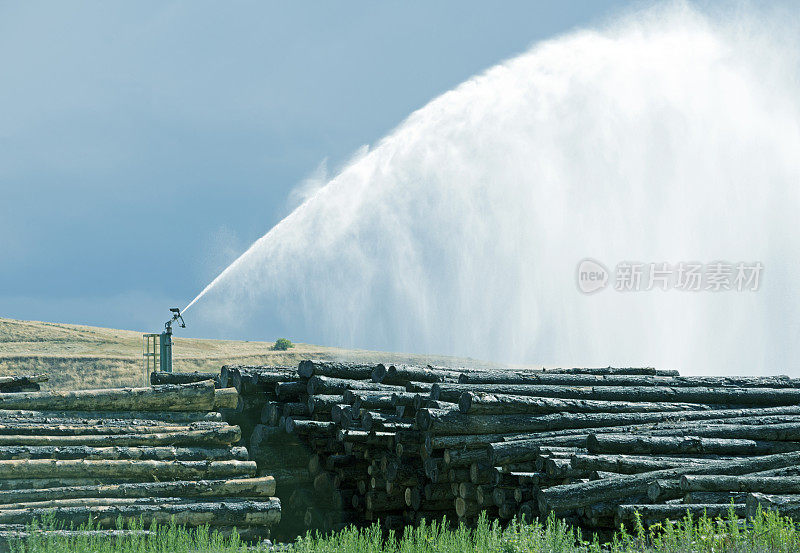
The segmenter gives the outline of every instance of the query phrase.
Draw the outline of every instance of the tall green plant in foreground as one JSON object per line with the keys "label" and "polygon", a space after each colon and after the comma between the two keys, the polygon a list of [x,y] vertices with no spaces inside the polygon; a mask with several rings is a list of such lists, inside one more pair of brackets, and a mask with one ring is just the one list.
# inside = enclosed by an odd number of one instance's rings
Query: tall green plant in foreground
{"label": "tall green plant in foreground", "polygon": [[[737,519],[732,509],[727,518],[705,518],[695,519],[688,515],[681,521],[655,525],[647,529],[640,523],[629,529],[623,528],[614,535],[611,542],[601,545],[597,538],[587,542],[579,531],[552,517],[543,523],[510,524],[506,529],[482,516],[475,530],[461,526],[451,530],[446,523],[436,522],[406,528],[402,535],[391,533],[384,535],[376,524],[366,529],[348,528],[329,536],[308,534],[287,547],[287,553],[591,553],[791,553],[800,551],[800,532],[793,521],[774,512],[758,512],[754,518],[746,523]],[[42,535],[38,527],[30,527],[31,538],[11,544],[13,553],[225,553],[266,551],[264,546],[246,546],[236,533],[225,537],[206,528],[187,530],[172,525],[152,526],[147,533],[141,525],[132,524],[129,528],[138,534],[113,540],[96,536],[59,537]],[[42,526],[53,529],[53,525],[46,520]]]}

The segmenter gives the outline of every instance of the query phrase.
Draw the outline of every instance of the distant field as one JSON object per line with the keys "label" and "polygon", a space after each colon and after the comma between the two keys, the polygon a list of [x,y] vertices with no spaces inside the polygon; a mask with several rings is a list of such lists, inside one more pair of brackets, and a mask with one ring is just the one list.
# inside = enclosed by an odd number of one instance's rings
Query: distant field
{"label": "distant field", "polygon": [[[75,325],[0,318],[0,375],[31,373],[47,373],[51,377],[45,389],[75,389],[140,385],[143,381],[141,332]],[[196,370],[218,371],[222,365],[234,363],[294,366],[302,359],[340,360],[466,366],[490,366],[490,363],[464,358],[390,353],[299,344],[289,351],[271,351],[272,342],[260,342],[194,339],[175,336],[174,341],[174,368],[175,372]]]}

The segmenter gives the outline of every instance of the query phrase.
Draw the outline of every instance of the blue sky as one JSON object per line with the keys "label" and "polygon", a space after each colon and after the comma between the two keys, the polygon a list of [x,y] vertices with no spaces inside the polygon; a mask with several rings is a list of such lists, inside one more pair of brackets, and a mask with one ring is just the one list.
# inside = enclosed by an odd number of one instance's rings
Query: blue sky
{"label": "blue sky", "polygon": [[631,3],[595,0],[560,2],[471,2],[463,1],[429,2],[126,2],[0,2],[0,255],[0,316],[148,330],[160,328],[171,305],[184,305],[224,267],[293,209],[291,191],[325,164],[332,173],[362,145],[374,143],[416,109],[462,81],[538,41],[584,25],[606,21]]}

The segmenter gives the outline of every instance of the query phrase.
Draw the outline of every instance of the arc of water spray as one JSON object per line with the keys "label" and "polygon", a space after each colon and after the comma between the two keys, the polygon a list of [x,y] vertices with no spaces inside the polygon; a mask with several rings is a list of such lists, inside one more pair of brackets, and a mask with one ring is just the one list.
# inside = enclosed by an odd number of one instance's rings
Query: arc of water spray
{"label": "arc of water spray", "polygon": [[[533,364],[646,365],[720,374],[789,368],[800,374],[800,311],[795,287],[800,280],[800,237],[793,228],[800,205],[800,84],[797,17],[772,17],[743,9],[711,16],[683,2],[640,11],[600,29],[579,31],[540,44],[447,92],[416,112],[366,154],[349,165],[214,279],[189,305],[199,326],[256,336],[290,330],[308,341],[398,351],[446,353]],[[746,261],[764,264],[761,290],[747,294],[651,290],[624,294],[609,287],[588,296],[575,287],[577,264],[588,257],[613,270],[619,262]]]}

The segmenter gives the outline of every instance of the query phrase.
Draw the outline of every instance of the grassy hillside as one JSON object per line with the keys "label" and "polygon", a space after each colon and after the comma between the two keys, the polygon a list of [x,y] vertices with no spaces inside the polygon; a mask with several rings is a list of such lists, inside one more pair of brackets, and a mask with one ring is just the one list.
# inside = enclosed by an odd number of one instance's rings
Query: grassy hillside
{"label": "grassy hillside", "polygon": [[[76,325],[0,318],[0,375],[31,373],[46,373],[51,375],[45,389],[72,389],[139,385],[143,381],[142,358],[142,332]],[[235,363],[295,366],[299,360],[310,358],[332,360],[450,365],[455,366],[481,366],[490,364],[470,359],[450,357],[403,354],[356,350],[301,344],[288,351],[271,351],[272,343],[243,341],[194,339],[175,336],[174,341],[174,368],[175,372],[196,370],[217,371],[224,364]]]}

